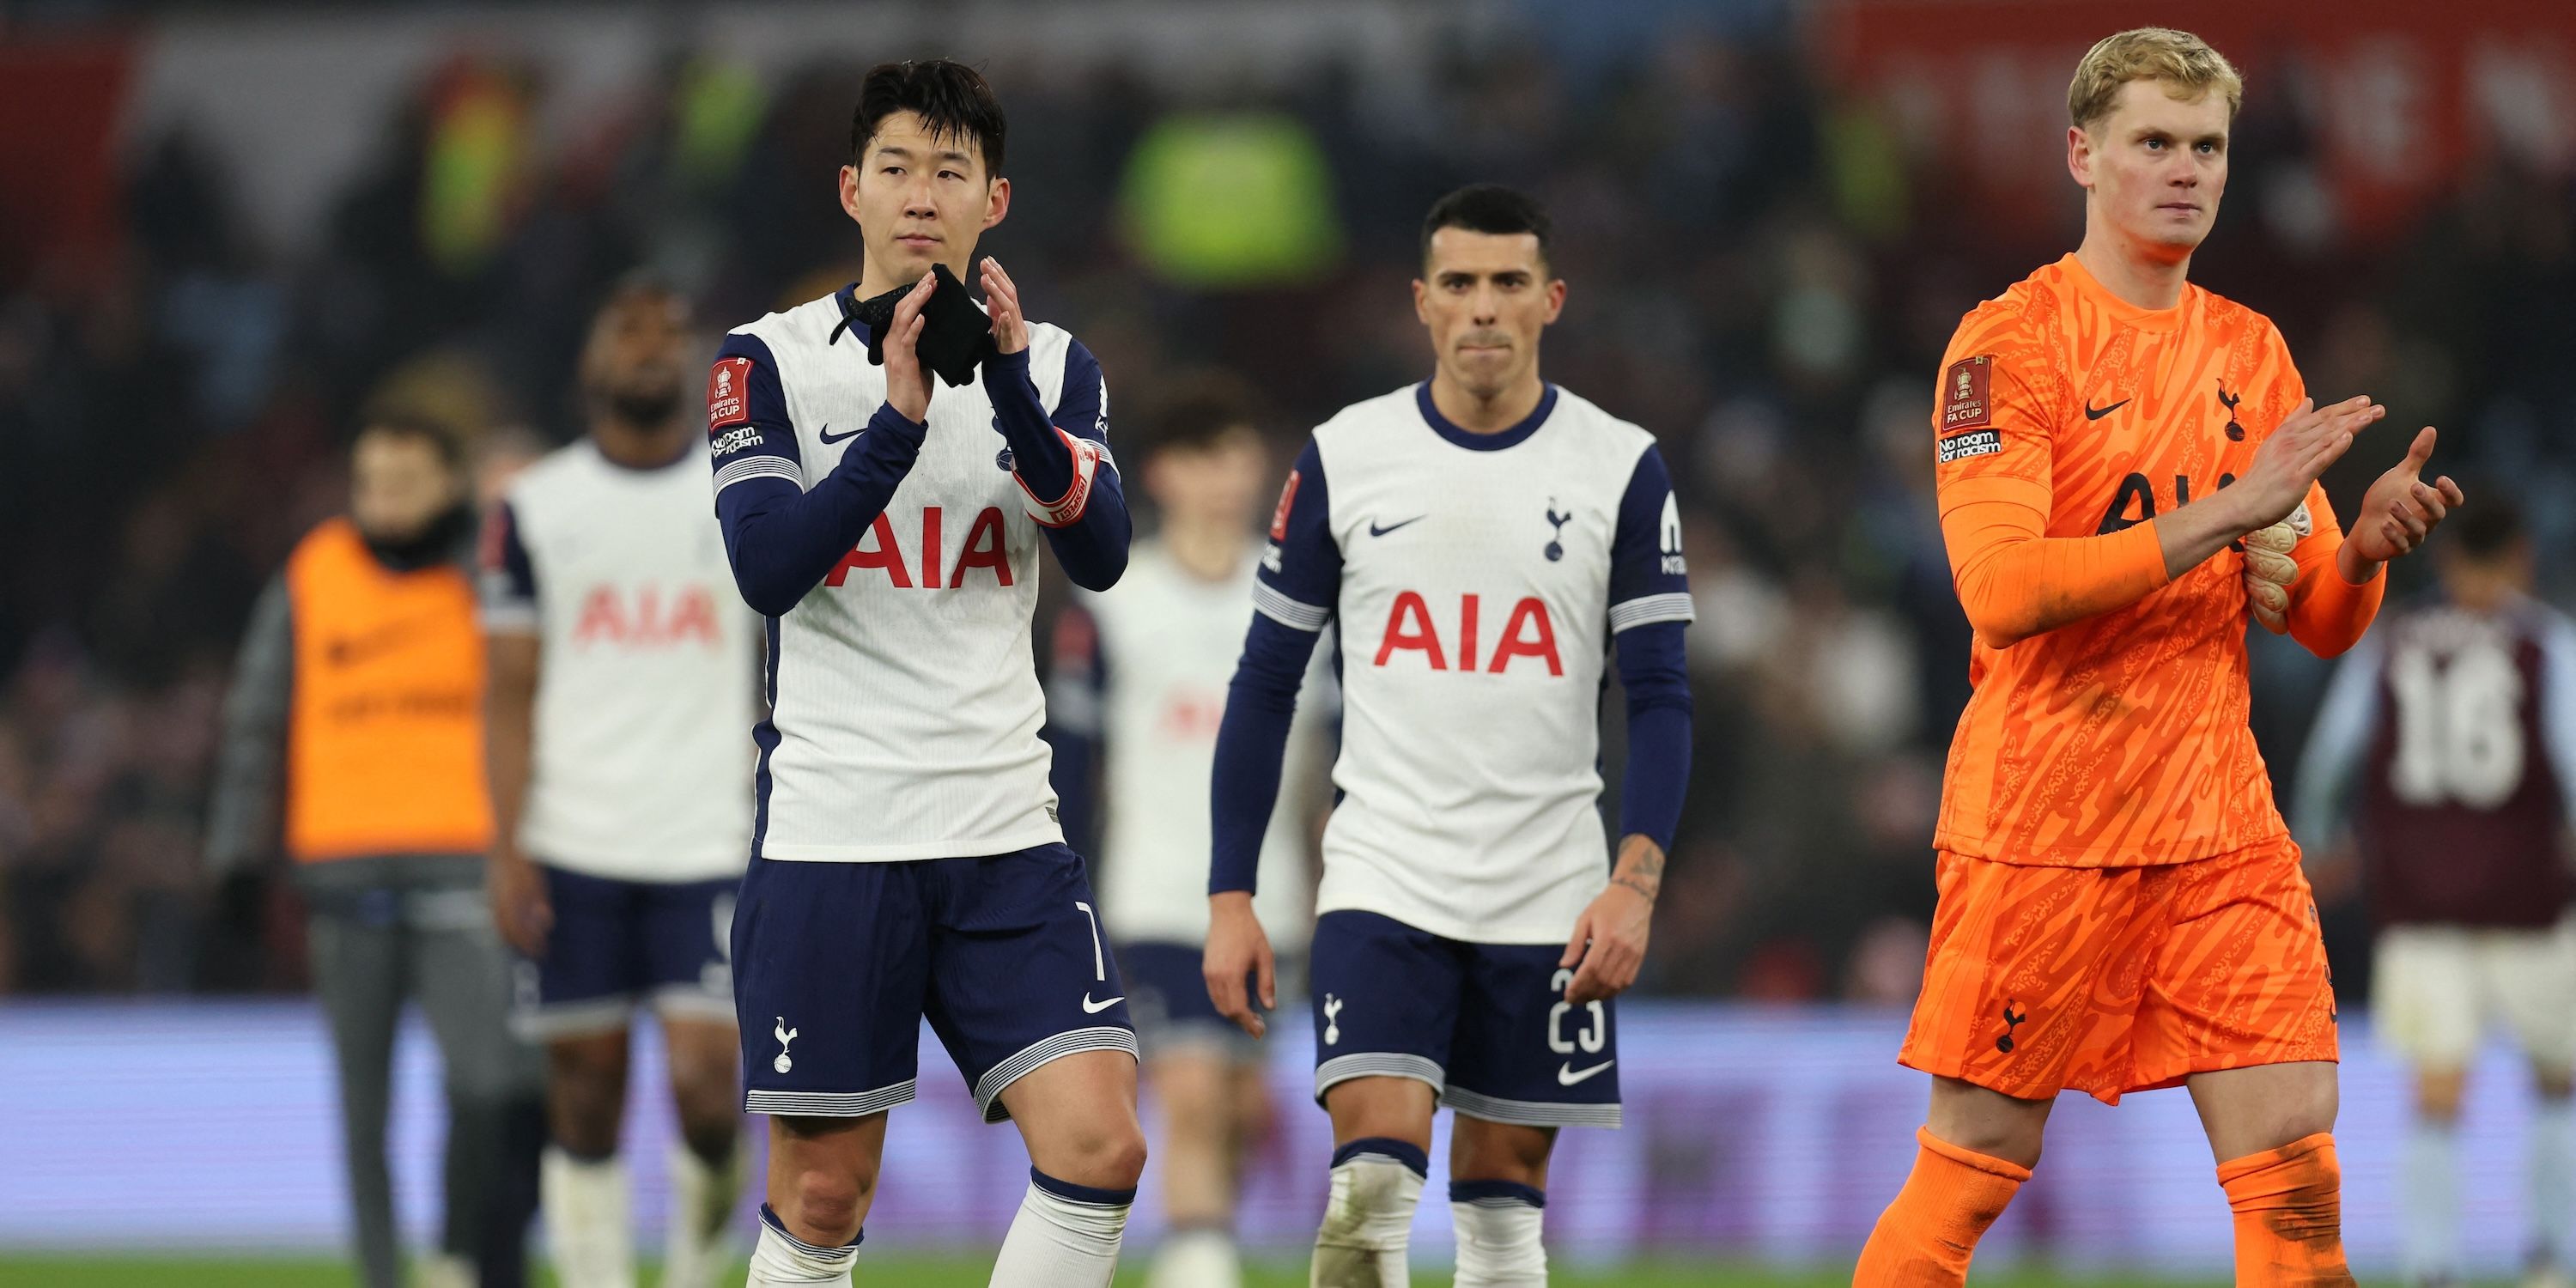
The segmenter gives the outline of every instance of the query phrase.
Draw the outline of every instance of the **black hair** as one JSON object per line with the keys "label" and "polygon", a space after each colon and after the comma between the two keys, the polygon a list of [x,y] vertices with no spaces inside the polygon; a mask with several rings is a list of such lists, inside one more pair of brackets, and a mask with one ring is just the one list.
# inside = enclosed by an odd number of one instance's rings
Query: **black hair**
{"label": "black hair", "polygon": [[688,297],[674,279],[654,266],[638,265],[617,275],[602,296],[596,313],[604,314],[610,307],[628,298],[640,295],[666,296],[686,302]]}
{"label": "black hair", "polygon": [[2471,502],[2446,519],[2435,540],[2451,543],[2460,555],[2478,562],[2491,562],[2511,552],[2523,540],[2525,529],[2520,512],[2502,493],[2491,487],[2482,487]]}
{"label": "black hair", "polygon": [[1146,424],[1139,460],[1167,450],[1205,451],[1218,446],[1229,432],[1248,430],[1258,433],[1258,400],[1243,381],[1227,373],[1211,372],[1182,378],[1169,388],[1156,405]]}
{"label": "black hair", "polygon": [[989,178],[1001,175],[1007,126],[1004,112],[986,79],[973,67],[948,59],[879,63],[865,74],[850,133],[850,159],[855,164],[885,118],[903,110],[917,114],[930,135],[978,145]]}
{"label": "black hair", "polygon": [[437,457],[442,467],[452,474],[462,474],[467,467],[467,454],[464,439],[444,422],[410,412],[388,411],[366,416],[362,419],[358,433],[352,444],[371,436],[416,440],[427,444]]}
{"label": "black hair", "polygon": [[1444,228],[1455,227],[1486,234],[1531,233],[1537,238],[1542,260],[1547,252],[1552,224],[1545,210],[1535,199],[1519,191],[1499,184],[1481,183],[1459,188],[1436,201],[1424,219],[1421,235],[1421,255],[1427,262],[1434,233]]}

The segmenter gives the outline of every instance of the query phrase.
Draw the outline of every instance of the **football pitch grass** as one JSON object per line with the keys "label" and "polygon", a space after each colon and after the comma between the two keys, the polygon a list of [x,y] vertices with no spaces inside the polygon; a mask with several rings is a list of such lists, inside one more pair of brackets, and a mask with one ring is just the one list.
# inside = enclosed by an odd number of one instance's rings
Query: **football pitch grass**
{"label": "football pitch grass", "polygon": [[[178,1257],[33,1257],[0,1255],[0,1288],[344,1288],[354,1282],[346,1265],[330,1260],[197,1259]],[[1551,1288],[1848,1288],[1850,1272],[1822,1268],[1806,1272],[1714,1263],[1658,1262],[1626,1266],[1558,1269],[1551,1277]],[[887,1257],[865,1261],[855,1282],[866,1288],[985,1288],[990,1270],[990,1255],[934,1258]],[[2038,1288],[2042,1285],[2083,1285],[2087,1288],[2204,1288],[2222,1281],[2077,1277],[2039,1267],[1974,1276],[1977,1288]],[[1273,1261],[1250,1267],[1245,1288],[1304,1288],[1305,1270],[1292,1262]],[[1447,1288],[1449,1275],[1418,1267],[1412,1279],[1417,1288]],[[1145,1266],[1123,1266],[1117,1282],[1123,1288],[1142,1288]],[[739,1269],[726,1283],[741,1283]]]}

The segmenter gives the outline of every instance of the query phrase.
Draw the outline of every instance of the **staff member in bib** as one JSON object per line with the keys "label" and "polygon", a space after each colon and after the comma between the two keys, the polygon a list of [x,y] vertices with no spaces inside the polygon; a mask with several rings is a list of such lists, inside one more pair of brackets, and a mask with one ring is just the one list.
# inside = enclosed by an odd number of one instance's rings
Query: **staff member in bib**
{"label": "staff member in bib", "polygon": [[440,1047],[449,1112],[442,1247],[421,1282],[503,1288],[524,1283],[524,1233],[534,1207],[534,1158],[543,1133],[537,1057],[507,1029],[512,977],[483,894],[483,859],[493,835],[483,769],[484,658],[468,572],[473,530],[462,446],[436,425],[379,417],[361,431],[352,449],[351,513],[322,522],[298,544],[255,608],[224,710],[221,755],[211,806],[208,864],[225,876],[283,852],[310,911],[311,969],[335,1046],[359,1282],[371,1288],[403,1284],[385,1143],[394,1034],[406,1000],[421,1004]]}

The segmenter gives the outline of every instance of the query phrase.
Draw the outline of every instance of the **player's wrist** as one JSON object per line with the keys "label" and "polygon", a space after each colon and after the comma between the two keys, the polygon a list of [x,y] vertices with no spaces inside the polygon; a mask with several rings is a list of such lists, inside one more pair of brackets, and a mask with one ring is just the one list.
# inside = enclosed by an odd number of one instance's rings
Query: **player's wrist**
{"label": "player's wrist", "polygon": [[913,391],[898,391],[889,389],[887,398],[879,410],[880,427],[889,430],[908,430],[916,437],[926,432],[928,400],[926,387],[915,396]]}
{"label": "player's wrist", "polygon": [[1659,899],[1666,856],[1665,847],[1655,839],[1642,833],[1631,833],[1623,839],[1611,881],[1612,885],[1626,888],[1638,894],[1651,904]]}
{"label": "player's wrist", "polygon": [[2338,573],[2348,584],[2359,586],[2367,583],[2379,574],[2385,565],[2385,561],[2370,558],[2359,549],[2357,539],[2348,534],[2338,547],[2335,561]]}
{"label": "player's wrist", "polygon": [[1615,888],[1623,888],[1636,894],[1651,906],[1659,901],[1660,881],[1631,873],[1622,873],[1612,876],[1610,885]]}

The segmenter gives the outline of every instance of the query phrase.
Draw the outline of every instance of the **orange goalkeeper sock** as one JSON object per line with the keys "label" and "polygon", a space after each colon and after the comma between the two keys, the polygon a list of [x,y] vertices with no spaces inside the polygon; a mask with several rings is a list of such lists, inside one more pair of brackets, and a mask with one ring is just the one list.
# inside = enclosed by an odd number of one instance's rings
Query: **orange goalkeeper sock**
{"label": "orange goalkeeper sock", "polygon": [[1862,1253],[1854,1274],[1854,1288],[1953,1288],[1964,1284],[1976,1243],[2032,1173],[2026,1168],[1934,1138],[1927,1128],[1918,1130],[1919,1151],[1914,1166],[1900,1193],[1882,1215]]}
{"label": "orange goalkeeper sock", "polygon": [[2216,1171],[2234,1214],[2237,1284],[2274,1288],[2331,1288],[2353,1284],[2340,1238],[2340,1169],[2331,1133],[2316,1133],[2284,1146],[2220,1164]]}

